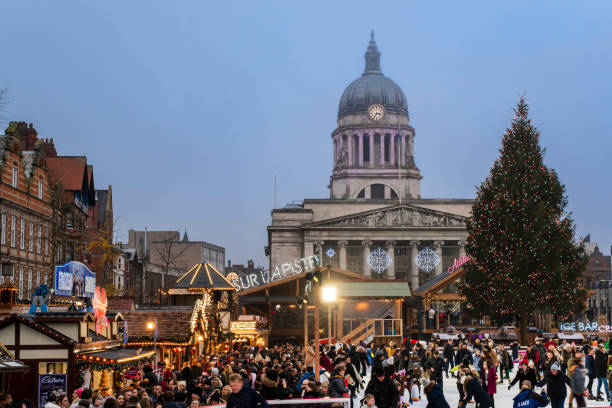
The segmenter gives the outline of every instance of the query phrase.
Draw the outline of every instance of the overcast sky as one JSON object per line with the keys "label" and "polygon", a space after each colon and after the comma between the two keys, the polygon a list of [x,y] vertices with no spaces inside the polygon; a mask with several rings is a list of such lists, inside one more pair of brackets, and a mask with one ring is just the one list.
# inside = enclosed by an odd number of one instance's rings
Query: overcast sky
{"label": "overcast sky", "polygon": [[336,126],[338,102],[345,87],[362,73],[370,29],[375,30],[383,72],[402,87],[408,100],[411,123],[416,128],[415,160],[423,175],[421,189],[423,198],[474,198],[475,188],[487,175],[520,94],[526,94],[534,123],[541,131],[541,143],[546,149],[545,163],[556,169],[566,186],[579,237],[588,234],[609,254],[612,241],[610,206],[612,199],[612,132],[612,1],[564,2],[555,1],[469,2],[249,1],[18,1],[1,2],[0,87],[9,87],[9,102],[4,113],[5,119],[33,122],[40,137],[53,138],[60,155],[86,155],[95,168],[96,188],[112,185],[118,240],[127,241],[127,229],[187,229],[190,239],[207,241],[226,247],[226,258],[240,264],[251,258],[265,265],[266,229],[274,203],[274,174],[278,174],[278,206],[306,198],[327,198],[332,162],[331,133]]}

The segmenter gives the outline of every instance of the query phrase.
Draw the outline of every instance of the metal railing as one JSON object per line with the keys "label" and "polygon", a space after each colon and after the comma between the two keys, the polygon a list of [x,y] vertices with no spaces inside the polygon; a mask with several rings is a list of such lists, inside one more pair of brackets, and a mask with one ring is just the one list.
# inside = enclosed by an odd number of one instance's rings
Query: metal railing
{"label": "metal railing", "polygon": [[[350,408],[350,398],[322,398],[320,399],[298,399],[276,400],[267,400],[268,405],[273,406],[282,406],[288,408],[304,408],[313,407],[328,408],[334,406],[334,407],[339,407],[341,403],[343,408]],[[218,404],[216,405],[210,405],[200,408],[225,408],[226,404]]]}

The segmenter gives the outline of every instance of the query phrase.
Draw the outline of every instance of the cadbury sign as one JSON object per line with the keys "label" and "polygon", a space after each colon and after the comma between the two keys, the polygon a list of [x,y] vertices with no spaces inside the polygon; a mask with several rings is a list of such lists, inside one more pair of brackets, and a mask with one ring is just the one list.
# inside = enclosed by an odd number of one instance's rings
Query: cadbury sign
{"label": "cadbury sign", "polygon": [[244,275],[237,279],[232,280],[232,284],[236,289],[238,291],[256,287],[287,278],[301,273],[310,270],[319,265],[320,259],[318,255],[311,255],[311,256],[294,260],[283,264],[272,269],[264,270],[246,275]]}

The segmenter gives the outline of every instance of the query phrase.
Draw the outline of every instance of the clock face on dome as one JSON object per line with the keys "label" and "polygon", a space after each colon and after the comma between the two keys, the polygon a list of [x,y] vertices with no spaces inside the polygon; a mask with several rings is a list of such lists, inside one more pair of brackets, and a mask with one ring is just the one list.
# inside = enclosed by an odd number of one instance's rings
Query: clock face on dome
{"label": "clock face on dome", "polygon": [[368,117],[372,120],[378,121],[382,119],[384,116],[384,108],[383,106],[378,104],[373,104],[375,105],[371,105],[368,109]]}

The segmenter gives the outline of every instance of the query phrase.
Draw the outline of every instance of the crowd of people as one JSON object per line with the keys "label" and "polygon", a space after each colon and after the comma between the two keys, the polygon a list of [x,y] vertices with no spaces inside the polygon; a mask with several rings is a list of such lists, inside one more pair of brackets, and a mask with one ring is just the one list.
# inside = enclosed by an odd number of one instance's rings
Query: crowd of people
{"label": "crowd of people", "polygon": [[[565,400],[569,398],[569,406],[586,407],[586,399],[610,400],[609,377],[612,359],[604,344],[578,346],[537,339],[523,351],[516,343],[505,345],[478,339],[473,340],[449,340],[443,344],[434,342],[407,342],[401,345],[390,344],[364,345],[337,344],[320,346],[320,373],[315,377],[315,342],[303,347],[288,344],[269,348],[236,346],[231,352],[201,357],[182,369],[167,367],[159,376],[147,365],[142,366],[138,380],[110,395],[101,395],[86,387],[79,388],[70,395],[55,393],[48,398],[46,408],[193,408],[224,403],[228,408],[267,407],[267,400],[308,398],[350,398],[351,406],[362,403],[363,407],[392,408],[408,407],[426,398],[428,408],[450,408],[444,393],[444,377],[447,385],[455,383],[459,394],[459,407],[474,401],[476,408],[494,408],[497,390],[507,384],[509,390],[516,386],[518,393],[514,398],[514,408],[544,407],[550,402],[552,408],[564,407]],[[0,396],[0,408],[36,408],[30,400],[13,402],[6,393]],[[536,392],[534,387],[542,387],[542,392]],[[593,393],[595,379],[598,387]]]}

